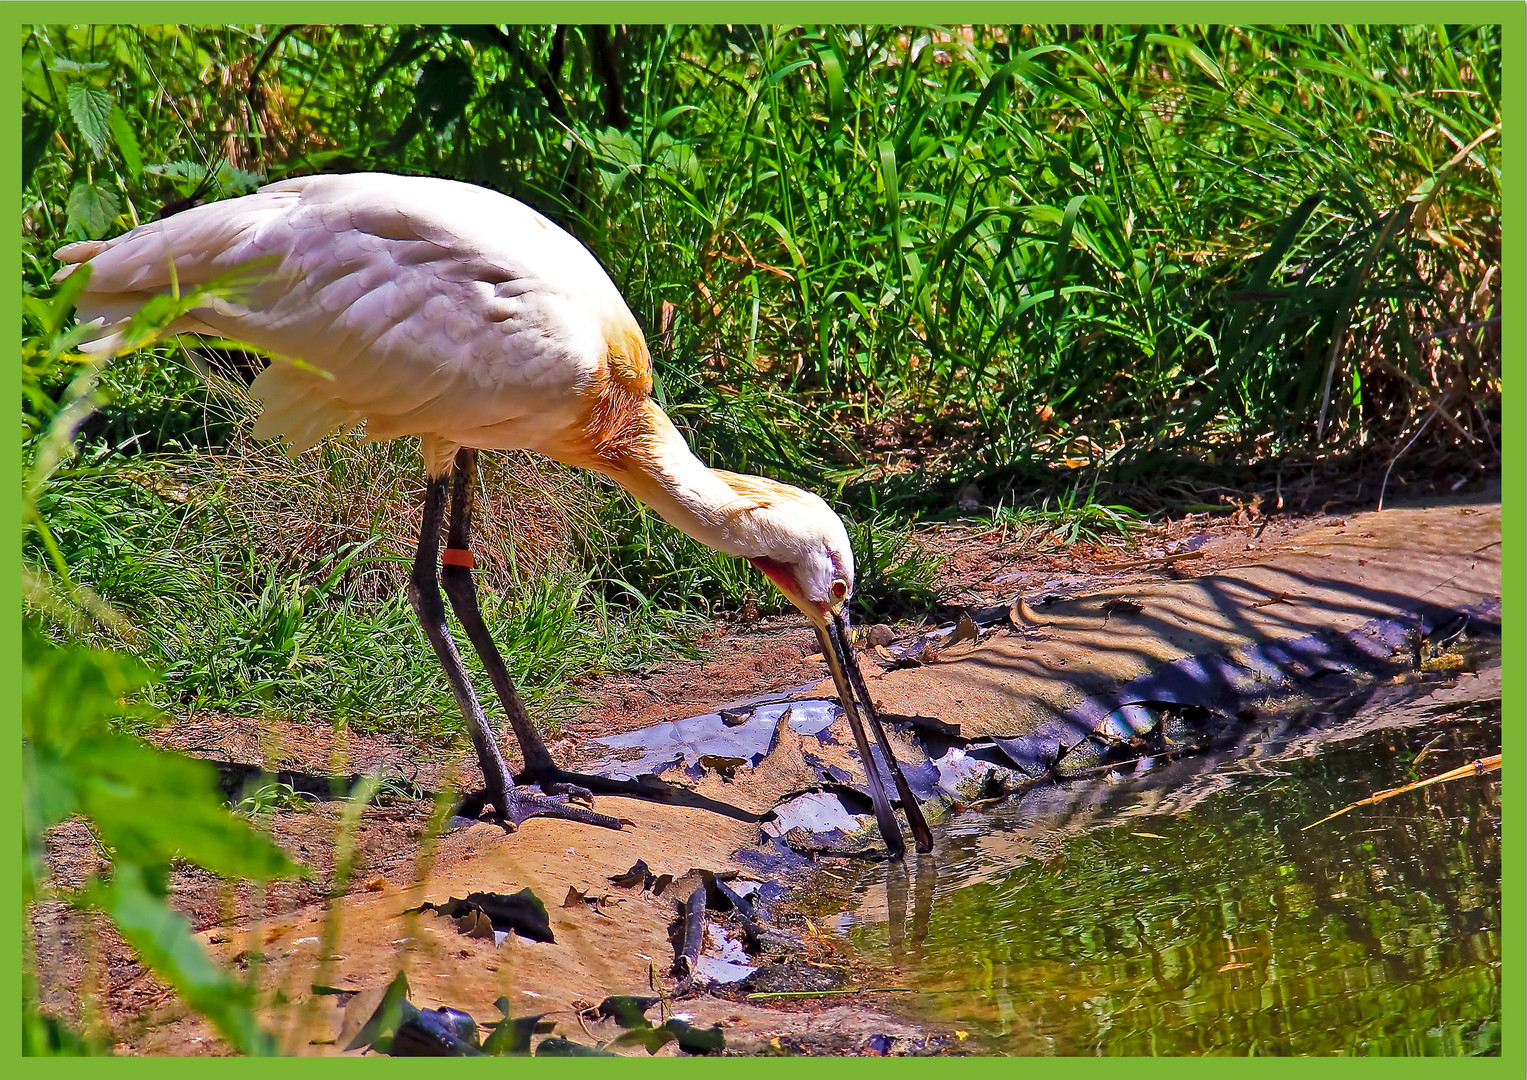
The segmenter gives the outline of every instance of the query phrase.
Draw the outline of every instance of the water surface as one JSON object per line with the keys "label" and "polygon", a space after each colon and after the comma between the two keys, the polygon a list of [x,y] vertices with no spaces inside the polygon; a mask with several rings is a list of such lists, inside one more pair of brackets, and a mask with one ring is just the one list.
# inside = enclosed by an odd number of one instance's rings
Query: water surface
{"label": "water surface", "polygon": [[1284,737],[1217,758],[1179,762],[1138,777],[1074,783],[942,823],[935,857],[904,867],[867,867],[858,881],[859,905],[841,921],[862,959],[885,968],[881,978],[920,992],[882,997],[881,1004],[967,1031],[982,1052],[1021,1054],[1497,1054],[1500,1035],[1500,773],[1432,786],[1304,828],[1355,800],[1500,751],[1499,703],[1424,708],[1404,722],[1351,739]]}

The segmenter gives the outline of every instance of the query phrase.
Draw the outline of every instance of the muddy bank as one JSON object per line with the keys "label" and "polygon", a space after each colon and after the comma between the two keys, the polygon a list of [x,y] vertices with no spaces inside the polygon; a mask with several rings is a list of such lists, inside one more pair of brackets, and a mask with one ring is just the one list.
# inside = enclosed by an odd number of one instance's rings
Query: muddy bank
{"label": "muddy bank", "polygon": [[[1244,545],[1188,546],[1111,568],[1135,580],[1055,581],[1001,604],[973,609],[958,625],[885,645],[869,644],[865,662],[869,690],[887,720],[899,720],[909,739],[897,753],[919,799],[978,800],[1144,758],[1156,760],[1238,740],[1260,715],[1302,699],[1329,701],[1355,696],[1366,686],[1413,671],[1464,668],[1479,645],[1498,641],[1500,633],[1500,524],[1498,504],[1398,509],[1325,522],[1266,546],[1251,527]],[[759,870],[826,842],[781,843],[778,834],[798,825],[817,835],[864,810],[852,791],[825,789],[857,784],[854,761],[841,761],[842,732],[832,729],[831,682],[592,741],[615,752],[593,761],[596,770],[623,777],[652,772],[704,785],[714,760],[749,766],[765,762],[782,723],[807,741],[803,755],[824,791],[777,806],[771,851],[739,853]]]}
{"label": "muddy bank", "polygon": [[[858,969],[822,920],[834,914],[817,872],[824,864],[859,865],[878,852],[858,761],[841,715],[812,683],[722,707],[690,679],[681,690],[703,707],[637,730],[579,740],[578,761],[614,776],[653,772],[684,788],[690,806],[601,797],[599,808],[631,822],[620,833],[536,818],[512,836],[488,824],[459,824],[430,842],[427,804],[414,804],[377,833],[378,810],[362,816],[364,859],[348,895],[328,904],[317,887],[290,887],[291,908],[263,919],[202,914],[202,936],[216,957],[247,970],[254,963],[271,998],[267,1017],[291,1053],[344,1054],[362,1011],[401,970],[417,1007],[458,1009],[485,1025],[508,1015],[543,1017],[536,1038],[602,1044],[623,1030],[594,1009],[611,994],[659,997],[649,1020],[671,1017],[724,1034],[728,1053],[959,1053],[965,1046],[957,1022],[928,1023],[895,1015],[867,996],[790,997],[794,992],[886,986],[896,972]],[[1275,538],[1257,533],[1101,565],[1091,577],[1028,581],[1020,594],[974,611],[971,623],[870,646],[864,659],[871,690],[889,719],[903,718],[892,742],[914,788],[934,817],[1080,775],[1145,769],[1228,744],[1293,699],[1352,697],[1418,671],[1467,668],[1477,647],[1499,637],[1499,506],[1485,503],[1358,515]],[[757,932],[722,902],[707,912],[702,977],[682,997],[674,960],[683,949],[681,904],[705,883],[702,870],[727,882],[757,907]],[[549,941],[417,910],[475,893],[513,894],[528,889],[545,908]],[[123,1039],[123,1051],[178,1053],[216,1051],[217,1042],[201,1022],[167,1003]],[[786,687],[813,667],[797,648],[779,651],[755,674]],[[299,826],[315,850],[337,830],[338,812],[324,807]],[[639,858],[647,865],[638,882],[620,881]],[[816,895],[788,891],[809,879]]]}
{"label": "muddy bank", "polygon": [[1055,764],[1057,748],[1074,744],[1134,701],[1235,710],[1243,703],[1298,692],[1312,685],[1381,674],[1435,636],[1470,624],[1477,632],[1498,634],[1500,614],[1501,515],[1497,504],[1403,509],[1353,515],[1316,526],[1267,549],[1242,554],[1220,551],[1207,566],[1190,549],[1132,562],[1153,574],[1127,584],[1029,591],[1020,610],[980,637],[938,649],[936,665],[888,670],[872,681],[872,692],[888,713],[939,718],[964,736],[1004,738],[1024,766]]}

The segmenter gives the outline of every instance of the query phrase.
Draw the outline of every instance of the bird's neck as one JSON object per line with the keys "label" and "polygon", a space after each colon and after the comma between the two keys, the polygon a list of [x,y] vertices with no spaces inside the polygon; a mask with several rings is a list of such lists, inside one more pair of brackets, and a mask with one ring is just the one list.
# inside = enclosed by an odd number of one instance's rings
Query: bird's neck
{"label": "bird's neck", "polygon": [[725,554],[745,556],[754,555],[752,538],[747,535],[744,511],[751,505],[718,472],[701,463],[661,408],[648,399],[645,403],[641,437],[634,440],[617,465],[596,466],[685,534]]}

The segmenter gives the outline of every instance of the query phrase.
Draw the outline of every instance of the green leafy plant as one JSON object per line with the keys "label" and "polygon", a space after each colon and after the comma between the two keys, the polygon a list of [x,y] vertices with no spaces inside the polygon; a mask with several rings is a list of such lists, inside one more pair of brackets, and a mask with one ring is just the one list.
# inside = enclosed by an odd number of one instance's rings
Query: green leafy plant
{"label": "green leafy plant", "polygon": [[280,782],[267,782],[254,787],[241,796],[235,806],[236,812],[248,817],[254,817],[277,810],[290,810],[301,811],[309,809],[315,800],[315,796],[295,790],[291,784]]}
{"label": "green leafy plant", "polygon": [[[246,1053],[273,1053],[274,1045],[253,1017],[254,990],[211,960],[186,919],[169,907],[166,877],[171,861],[181,859],[227,877],[262,881],[295,873],[299,868],[271,841],[228,812],[217,787],[215,773],[207,763],[153,748],[133,736],[112,731],[112,719],[124,713],[123,699],[140,689],[147,676],[139,664],[119,654],[54,645],[34,626],[26,626],[23,645],[23,792],[25,849],[24,902],[32,903],[45,888],[44,832],[75,814],[88,819],[110,856],[110,874],[95,876],[73,895],[73,901],[104,913],[146,966],[173,986],[187,1005],[206,1016],[232,1045]],[[32,1052],[48,1048],[45,1042],[27,1047]],[[37,1039],[35,1020],[25,1028]]]}

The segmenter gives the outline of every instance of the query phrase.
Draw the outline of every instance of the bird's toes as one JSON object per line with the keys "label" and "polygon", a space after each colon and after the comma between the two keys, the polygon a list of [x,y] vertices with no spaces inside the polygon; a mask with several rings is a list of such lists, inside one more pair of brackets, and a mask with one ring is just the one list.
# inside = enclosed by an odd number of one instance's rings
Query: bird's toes
{"label": "bird's toes", "polygon": [[589,788],[576,784],[565,782],[553,782],[542,785],[548,796],[561,796],[570,801],[592,806],[594,801],[593,793]]}
{"label": "bird's toes", "polygon": [[522,791],[516,798],[514,810],[510,817],[517,825],[533,816],[544,816],[579,822],[620,831],[623,824],[635,824],[625,819],[620,819],[596,812],[588,808],[568,801],[565,795],[527,794]]}

